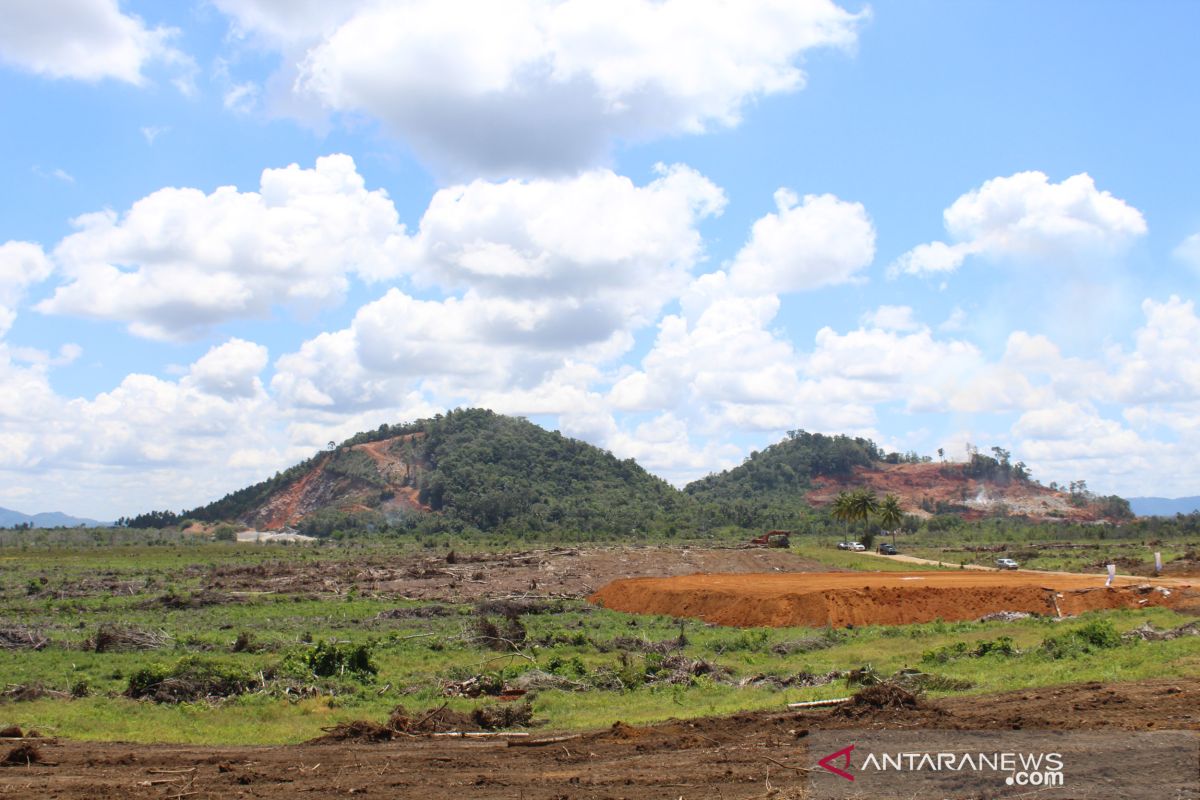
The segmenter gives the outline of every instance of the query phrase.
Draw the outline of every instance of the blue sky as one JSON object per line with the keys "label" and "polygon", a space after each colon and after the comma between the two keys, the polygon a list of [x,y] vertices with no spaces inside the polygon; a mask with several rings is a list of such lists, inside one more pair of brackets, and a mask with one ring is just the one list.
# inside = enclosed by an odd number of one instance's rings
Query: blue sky
{"label": "blue sky", "polygon": [[1093,490],[1131,495],[1200,493],[1200,323],[1194,303],[1200,270],[1195,3],[832,2],[374,2],[16,0],[0,33],[0,174],[0,506],[101,516],[198,505],[296,462],[332,438],[462,405],[486,405],[585,438],[678,483],[721,469],[795,428],[868,435],[888,448],[961,457],[967,444],[1008,447],[1045,482],[1085,479]]}

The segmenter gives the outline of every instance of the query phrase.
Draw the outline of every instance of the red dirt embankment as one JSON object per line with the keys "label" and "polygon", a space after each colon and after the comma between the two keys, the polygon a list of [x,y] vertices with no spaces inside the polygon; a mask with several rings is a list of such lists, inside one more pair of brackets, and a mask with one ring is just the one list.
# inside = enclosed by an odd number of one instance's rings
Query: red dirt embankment
{"label": "red dirt embankment", "polygon": [[1195,591],[1185,582],[1119,578],[1112,587],[1104,587],[1104,576],[1049,574],[1021,571],[1008,573],[958,572],[754,574],[701,574],[669,578],[636,578],[613,581],[588,599],[611,610],[699,618],[711,623],[741,627],[836,626],[879,624],[906,624],[942,620],[971,620],[996,611],[1021,611],[1046,615],[1075,615],[1089,610],[1126,607],[1169,606],[1195,601]]}

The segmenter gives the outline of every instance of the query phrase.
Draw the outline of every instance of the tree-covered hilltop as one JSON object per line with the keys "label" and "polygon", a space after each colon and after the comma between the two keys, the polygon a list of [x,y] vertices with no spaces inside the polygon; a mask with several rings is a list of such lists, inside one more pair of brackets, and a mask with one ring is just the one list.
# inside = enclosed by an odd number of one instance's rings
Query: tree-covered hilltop
{"label": "tree-covered hilltop", "polygon": [[868,467],[888,457],[869,439],[841,435],[830,436],[802,431],[789,431],[787,438],[760,451],[754,451],[738,467],[708,476],[688,484],[683,491],[698,504],[694,512],[714,526],[733,525],[747,528],[762,527],[793,527],[814,513],[804,497],[815,477],[827,476],[849,477],[856,466]]}
{"label": "tree-covered hilltop", "polygon": [[421,456],[427,466],[416,479],[421,502],[482,530],[512,526],[536,531],[553,528],[624,533],[669,525],[682,502],[677,490],[630,459],[622,460],[595,446],[544,429],[524,419],[504,416],[481,408],[449,412],[419,423]]}
{"label": "tree-covered hilltop", "polygon": [[[451,529],[543,531],[556,529],[617,534],[666,529],[677,522],[685,497],[664,481],[646,472],[631,459],[621,460],[597,447],[542,428],[522,418],[507,417],[484,409],[460,409],[430,418],[360,433],[269,479],[183,514],[193,519],[259,521],[271,515],[265,512],[303,483],[307,499],[301,503],[301,530],[321,534],[348,527],[433,527]],[[392,501],[406,491],[414,501],[405,511]],[[361,446],[381,443],[370,456]]]}

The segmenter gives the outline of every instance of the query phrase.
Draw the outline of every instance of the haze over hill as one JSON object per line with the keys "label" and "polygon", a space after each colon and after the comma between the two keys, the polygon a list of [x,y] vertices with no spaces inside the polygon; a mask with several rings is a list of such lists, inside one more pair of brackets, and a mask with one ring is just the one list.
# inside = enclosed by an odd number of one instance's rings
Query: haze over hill
{"label": "haze over hill", "polygon": [[170,524],[184,517],[207,522],[233,521],[265,531],[293,527],[311,535],[328,535],[338,530],[419,527],[432,532],[495,531],[514,533],[562,530],[617,536],[648,532],[701,531],[727,526],[746,528],[801,528],[826,518],[823,508],[842,490],[860,488],[896,495],[904,512],[919,517],[946,515],[967,519],[1014,515],[1036,520],[1119,521],[1130,517],[1128,505],[1118,497],[1094,497],[1079,480],[1067,492],[1032,481],[1025,466],[997,447],[990,456],[975,452],[967,463],[935,462],[914,454],[885,453],[871,440],[794,431],[783,441],[750,455],[741,466],[705,477],[678,490],[633,462],[527,421],[480,409],[467,409],[359,434],[273,477],[181,515],[157,511],[125,521],[133,526]]}
{"label": "haze over hill", "polygon": [[74,527],[80,526],[91,527],[101,526],[109,524],[92,519],[76,517],[60,512],[42,512],[31,515],[5,508],[0,508],[0,527],[13,527],[27,524],[33,528]]}
{"label": "haze over hill", "polygon": [[1176,498],[1150,497],[1132,497],[1128,499],[1133,512],[1139,516],[1173,516],[1177,514],[1189,514],[1200,510],[1200,496],[1192,496]]}

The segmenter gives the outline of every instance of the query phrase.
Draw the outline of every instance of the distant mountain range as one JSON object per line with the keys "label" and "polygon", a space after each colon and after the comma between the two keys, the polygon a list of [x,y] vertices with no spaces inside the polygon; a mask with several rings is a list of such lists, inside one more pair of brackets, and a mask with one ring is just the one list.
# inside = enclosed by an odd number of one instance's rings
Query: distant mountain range
{"label": "distant mountain range", "polygon": [[27,523],[36,528],[71,527],[83,526],[88,527],[96,527],[110,524],[91,519],[74,517],[60,512],[46,512],[30,515],[0,507],[0,528],[8,528]]}
{"label": "distant mountain range", "polygon": [[1200,495],[1180,498],[1136,497],[1129,498],[1131,509],[1137,516],[1173,516],[1178,513],[1187,514],[1200,509]]}

